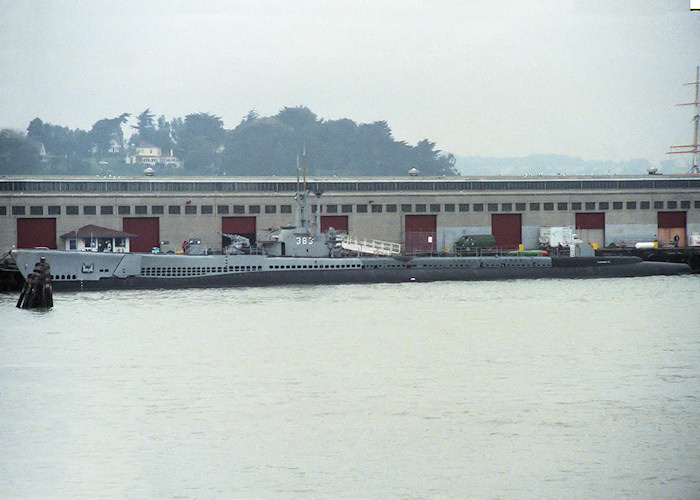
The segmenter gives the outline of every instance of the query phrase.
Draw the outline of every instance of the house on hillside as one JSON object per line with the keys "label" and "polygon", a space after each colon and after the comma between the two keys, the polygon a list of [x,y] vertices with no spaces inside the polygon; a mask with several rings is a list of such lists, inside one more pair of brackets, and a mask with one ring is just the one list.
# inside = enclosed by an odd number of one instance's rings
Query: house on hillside
{"label": "house on hillside", "polygon": [[115,139],[111,139],[110,144],[108,149],[108,153],[117,154],[121,153],[123,148],[121,144]]}
{"label": "house on hillside", "polygon": [[35,140],[29,139],[30,144],[35,147],[39,155],[41,162],[44,163],[48,162],[48,156],[44,143]]}
{"label": "house on hillside", "polygon": [[131,153],[126,155],[125,160],[127,164],[142,164],[151,166],[162,165],[178,168],[182,168],[182,162],[174,155],[171,149],[170,154],[164,154],[159,147],[143,142]]}

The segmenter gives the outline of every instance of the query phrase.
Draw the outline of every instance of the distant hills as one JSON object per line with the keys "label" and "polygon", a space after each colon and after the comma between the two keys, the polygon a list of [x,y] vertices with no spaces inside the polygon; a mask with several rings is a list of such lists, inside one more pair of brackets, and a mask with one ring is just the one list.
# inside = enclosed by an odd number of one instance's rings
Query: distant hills
{"label": "distant hills", "polygon": [[668,160],[656,165],[645,159],[634,159],[622,162],[617,162],[601,160],[589,160],[561,155],[532,155],[524,157],[501,158],[473,156],[455,156],[455,168],[463,175],[487,176],[512,175],[516,176],[531,175],[624,175],[647,174],[649,169],[656,167],[659,173],[683,173],[690,170],[679,162]]}

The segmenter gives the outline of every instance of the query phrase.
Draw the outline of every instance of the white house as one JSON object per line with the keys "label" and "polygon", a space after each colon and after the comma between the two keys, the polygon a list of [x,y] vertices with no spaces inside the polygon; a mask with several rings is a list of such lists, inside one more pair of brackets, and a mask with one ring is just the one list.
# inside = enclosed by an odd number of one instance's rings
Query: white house
{"label": "white house", "polygon": [[152,166],[160,164],[174,167],[175,168],[182,168],[182,163],[178,158],[174,156],[171,149],[170,154],[163,154],[159,147],[142,142],[139,146],[136,147],[133,154],[127,154],[125,160],[127,164],[142,164]]}

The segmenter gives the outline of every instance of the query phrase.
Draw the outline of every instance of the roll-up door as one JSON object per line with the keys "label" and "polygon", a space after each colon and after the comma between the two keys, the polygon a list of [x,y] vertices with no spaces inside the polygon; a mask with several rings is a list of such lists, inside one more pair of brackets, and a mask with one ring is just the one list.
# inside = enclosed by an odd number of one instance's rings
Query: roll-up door
{"label": "roll-up door", "polygon": [[57,249],[56,238],[56,218],[17,218],[17,247],[20,248],[46,247],[50,249]]}
{"label": "roll-up door", "polygon": [[[238,217],[222,217],[222,233],[234,234],[242,236],[250,240],[251,245],[254,245],[256,241],[256,218],[244,216]],[[222,239],[222,248],[225,248],[230,242],[230,238],[223,236]]]}
{"label": "roll-up door", "polygon": [[327,231],[330,228],[347,233],[349,229],[348,222],[348,216],[325,216],[321,215],[321,232]]}
{"label": "roll-up door", "polygon": [[584,212],[575,214],[576,224],[575,223],[576,233],[582,241],[590,244],[594,244],[599,247],[603,247],[605,244],[605,213],[588,213]]}
{"label": "roll-up door", "polygon": [[405,220],[405,248],[407,252],[423,252],[434,251],[437,245],[436,238],[436,215],[406,215]]}
{"label": "roll-up door", "polygon": [[141,218],[123,218],[123,232],[139,235],[130,239],[130,252],[151,252],[154,247],[160,247],[159,226],[159,219],[156,217],[145,217]]}
{"label": "roll-up door", "polygon": [[495,237],[496,247],[501,248],[510,249],[517,248],[522,242],[522,229],[521,214],[492,214],[492,235]]}
{"label": "roll-up door", "polygon": [[658,212],[657,219],[658,223],[657,238],[660,244],[665,244],[674,243],[677,235],[678,239],[678,246],[686,246],[686,212],[682,211],[683,212]]}

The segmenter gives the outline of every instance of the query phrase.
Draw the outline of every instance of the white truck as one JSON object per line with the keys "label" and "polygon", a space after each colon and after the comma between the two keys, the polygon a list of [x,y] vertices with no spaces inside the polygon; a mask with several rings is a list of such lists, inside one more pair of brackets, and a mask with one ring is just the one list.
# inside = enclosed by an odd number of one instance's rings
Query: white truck
{"label": "white truck", "polygon": [[571,245],[578,243],[582,243],[582,240],[575,234],[572,226],[552,226],[550,227],[540,227],[539,245],[541,249],[557,248],[562,247],[567,248]]}

